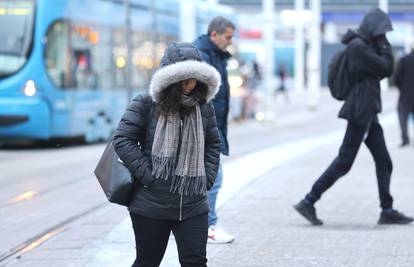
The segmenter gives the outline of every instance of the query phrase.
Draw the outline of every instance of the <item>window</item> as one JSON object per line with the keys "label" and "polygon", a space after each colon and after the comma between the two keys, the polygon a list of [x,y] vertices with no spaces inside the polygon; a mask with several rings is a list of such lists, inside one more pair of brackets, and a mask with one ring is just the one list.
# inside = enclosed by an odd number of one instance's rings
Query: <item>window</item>
{"label": "window", "polygon": [[110,28],[88,26],[71,24],[67,21],[56,21],[50,28],[47,34],[45,56],[47,72],[52,81],[57,87],[65,89],[90,89],[94,90],[98,89],[110,89],[114,88],[115,83],[114,64],[112,58],[112,38]]}
{"label": "window", "polygon": [[66,88],[70,87],[73,83],[71,72],[69,46],[69,36],[68,23],[64,21],[58,21],[51,25],[47,33],[46,40],[45,57],[47,73],[54,84],[58,87],[62,88]]}
{"label": "window", "polygon": [[0,0],[0,34],[1,38],[0,47],[0,78],[8,76],[18,71],[26,62],[30,54],[32,43],[34,16],[34,2],[26,0],[24,1],[17,0],[13,1],[5,0]]}
{"label": "window", "polygon": [[113,63],[114,69],[114,86],[117,88],[126,88],[127,86],[127,57],[127,50],[125,34],[125,30],[122,28],[115,28],[112,32],[113,43],[112,56],[108,57],[111,58]]}
{"label": "window", "polygon": [[107,41],[108,37],[103,28],[100,28],[91,26],[72,24],[70,27],[70,52],[72,60],[73,80],[73,87],[79,89],[96,89],[100,88],[105,89],[111,88],[112,84],[111,79],[106,76],[110,71],[107,60],[108,56],[108,45]]}

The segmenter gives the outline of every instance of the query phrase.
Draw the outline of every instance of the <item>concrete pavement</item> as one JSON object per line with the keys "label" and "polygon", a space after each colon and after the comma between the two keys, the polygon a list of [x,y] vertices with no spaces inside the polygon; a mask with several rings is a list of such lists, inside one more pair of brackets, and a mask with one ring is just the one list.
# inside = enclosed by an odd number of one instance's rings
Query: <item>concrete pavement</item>
{"label": "concrete pavement", "polygon": [[[362,148],[351,172],[331,188],[316,205],[319,216],[326,224],[321,227],[312,227],[292,209],[292,205],[299,201],[309,190],[312,184],[336,155],[340,140],[322,145],[315,149],[284,164],[256,180],[239,193],[220,210],[220,222],[230,232],[236,236],[235,244],[220,246],[208,246],[209,266],[282,266],[367,267],[382,266],[414,267],[414,226],[380,226],[376,224],[380,213],[375,172],[375,167],[371,156],[365,147]],[[397,123],[389,122],[385,130],[390,152],[394,161],[394,174],[392,180],[392,192],[395,199],[395,207],[410,215],[414,215],[414,176],[412,172],[413,147],[402,149],[397,148],[399,141]]]}

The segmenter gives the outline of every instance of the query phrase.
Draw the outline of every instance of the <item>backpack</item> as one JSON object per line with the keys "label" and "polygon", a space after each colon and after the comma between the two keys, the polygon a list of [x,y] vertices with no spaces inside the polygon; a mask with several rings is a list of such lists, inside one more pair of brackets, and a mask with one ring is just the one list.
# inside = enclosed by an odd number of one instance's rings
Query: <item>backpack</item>
{"label": "backpack", "polygon": [[328,86],[331,94],[335,99],[340,100],[345,100],[353,85],[353,80],[350,74],[348,67],[348,63],[347,48],[344,48],[337,52],[333,57],[329,65],[328,70]]}

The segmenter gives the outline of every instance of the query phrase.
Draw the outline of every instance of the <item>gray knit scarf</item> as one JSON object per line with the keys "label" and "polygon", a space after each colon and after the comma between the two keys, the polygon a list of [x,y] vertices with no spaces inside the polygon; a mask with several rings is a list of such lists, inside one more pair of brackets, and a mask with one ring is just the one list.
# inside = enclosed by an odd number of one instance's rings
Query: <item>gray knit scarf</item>
{"label": "gray knit scarf", "polygon": [[206,177],[204,161],[204,134],[201,113],[199,103],[189,96],[182,95],[182,105],[188,107],[194,107],[190,114],[186,115],[181,122],[179,113],[168,113],[168,115],[160,115],[157,123],[152,150],[152,154],[153,174],[156,179],[162,179],[166,180],[172,176],[171,192],[187,195],[202,195],[206,194]]}

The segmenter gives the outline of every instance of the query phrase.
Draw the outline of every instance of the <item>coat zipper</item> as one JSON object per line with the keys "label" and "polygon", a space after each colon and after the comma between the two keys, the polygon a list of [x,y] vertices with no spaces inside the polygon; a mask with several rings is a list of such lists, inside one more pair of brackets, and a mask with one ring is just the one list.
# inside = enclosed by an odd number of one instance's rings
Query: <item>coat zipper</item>
{"label": "coat zipper", "polygon": [[[181,147],[182,139],[183,120],[180,117],[180,125],[179,142],[179,148]],[[182,221],[182,213],[183,199],[183,195],[181,192],[180,197],[180,206],[179,217],[179,221]],[[178,157],[177,158],[178,160]]]}
{"label": "coat zipper", "polygon": [[183,194],[180,194],[180,212],[179,221],[182,221],[182,210],[183,198]]}

